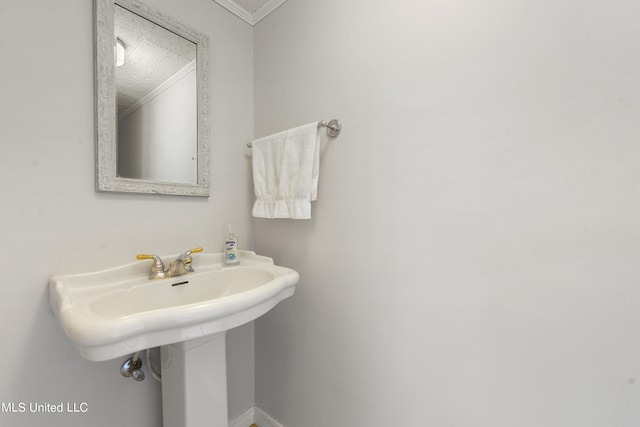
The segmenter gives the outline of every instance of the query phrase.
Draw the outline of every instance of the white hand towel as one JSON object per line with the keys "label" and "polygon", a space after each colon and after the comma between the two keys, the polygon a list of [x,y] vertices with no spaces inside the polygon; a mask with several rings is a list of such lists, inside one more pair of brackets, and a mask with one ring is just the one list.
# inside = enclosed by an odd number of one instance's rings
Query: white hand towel
{"label": "white hand towel", "polygon": [[253,216],[267,218],[281,218],[304,219],[311,218],[311,201],[316,200],[319,174],[319,134],[316,122],[305,125],[252,141],[252,155],[254,186],[256,201],[253,208]]}

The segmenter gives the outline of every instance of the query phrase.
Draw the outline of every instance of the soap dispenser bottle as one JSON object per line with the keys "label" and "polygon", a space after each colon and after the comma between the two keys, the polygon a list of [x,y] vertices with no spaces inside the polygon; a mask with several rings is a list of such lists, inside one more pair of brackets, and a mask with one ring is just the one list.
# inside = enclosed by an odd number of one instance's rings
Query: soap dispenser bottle
{"label": "soap dispenser bottle", "polygon": [[234,265],[240,262],[238,255],[237,238],[232,231],[231,225],[228,225],[228,229],[227,236],[225,240],[224,255],[224,261],[226,265]]}

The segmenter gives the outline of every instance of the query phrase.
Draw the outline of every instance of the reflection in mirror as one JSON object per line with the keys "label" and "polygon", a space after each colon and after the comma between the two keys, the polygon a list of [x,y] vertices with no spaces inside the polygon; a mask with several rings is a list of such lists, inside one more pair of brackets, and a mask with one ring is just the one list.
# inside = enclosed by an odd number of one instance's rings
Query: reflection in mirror
{"label": "reflection in mirror", "polygon": [[197,124],[196,69],[196,44],[116,4],[114,11],[114,31],[117,43],[115,74],[117,118],[117,176],[136,179],[197,184]]}
{"label": "reflection in mirror", "polygon": [[97,188],[101,191],[117,191],[208,196],[208,128],[206,87],[208,39],[135,0],[96,0],[96,51],[97,170]]}

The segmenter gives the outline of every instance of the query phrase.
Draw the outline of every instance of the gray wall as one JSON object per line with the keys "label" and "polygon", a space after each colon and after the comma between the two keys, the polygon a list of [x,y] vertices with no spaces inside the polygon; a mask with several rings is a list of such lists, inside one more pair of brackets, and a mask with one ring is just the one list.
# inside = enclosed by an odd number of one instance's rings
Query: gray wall
{"label": "gray wall", "polygon": [[[88,402],[87,414],[0,414],[0,425],[23,426],[127,426],[156,427],[161,424],[160,386],[151,377],[139,384],[119,376],[120,360],[99,363],[84,361],[72,347],[48,307],[47,282],[51,274],[95,270],[131,261],[138,252],[175,253],[200,245],[207,251],[221,251],[227,223],[232,223],[246,249],[251,247],[249,172],[243,150],[245,141],[251,139],[253,126],[252,49],[252,29],[211,0],[145,0],[149,4],[210,37],[210,80],[212,151],[210,199],[94,192],[93,20],[92,1],[61,0],[52,3],[3,2],[0,6],[0,125],[2,201],[0,228],[3,283],[0,301],[0,336],[3,342],[0,357],[0,402],[32,403]],[[229,370],[229,412],[232,416],[253,403],[253,328],[252,324],[228,334]]]}
{"label": "gray wall", "polygon": [[372,2],[363,0],[288,1],[255,27],[255,131],[257,137],[314,120],[338,118],[344,122],[343,135],[323,145],[318,201],[313,203],[312,221],[256,220],[256,249],[301,272],[296,295],[256,322],[256,404],[288,427],[365,426],[511,427],[602,426],[634,427],[640,424],[640,340],[640,286],[640,150],[639,3],[625,0],[603,1],[473,0]]}

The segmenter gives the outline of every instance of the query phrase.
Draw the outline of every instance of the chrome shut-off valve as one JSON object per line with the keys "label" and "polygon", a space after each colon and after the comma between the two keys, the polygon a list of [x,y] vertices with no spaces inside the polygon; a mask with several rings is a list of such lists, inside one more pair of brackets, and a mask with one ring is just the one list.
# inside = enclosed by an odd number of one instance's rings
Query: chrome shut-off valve
{"label": "chrome shut-off valve", "polygon": [[124,362],[122,366],[120,371],[123,377],[130,377],[137,381],[143,381],[145,378],[145,373],[141,370],[142,366],[142,361],[137,358],[131,357]]}

